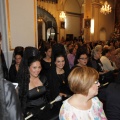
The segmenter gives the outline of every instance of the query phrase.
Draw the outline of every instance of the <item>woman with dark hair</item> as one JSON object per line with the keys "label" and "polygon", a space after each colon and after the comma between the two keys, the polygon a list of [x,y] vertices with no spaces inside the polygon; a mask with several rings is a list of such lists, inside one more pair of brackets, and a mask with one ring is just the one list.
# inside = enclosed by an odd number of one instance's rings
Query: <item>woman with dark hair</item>
{"label": "woman with dark hair", "polygon": [[49,83],[51,90],[50,88],[51,92],[51,98],[52,100],[56,98],[58,95],[62,96],[67,97],[68,94],[70,94],[69,91],[70,93],[67,80],[67,75],[68,75],[64,68],[65,64],[65,56],[61,53],[59,53],[55,55],[54,60],[54,67],[53,65],[50,71],[50,74],[48,80],[49,78]]}
{"label": "woman with dark hair", "polygon": [[[55,44],[52,48],[52,63],[48,78],[49,82],[50,89],[51,95],[50,93],[51,100],[54,100],[57,96],[61,96],[64,99],[66,99],[67,96],[71,94],[71,92],[68,85],[67,78],[67,77],[69,73],[69,66],[65,50],[64,46],[61,44]],[[60,101],[54,104],[54,108],[56,111],[58,115],[62,102],[63,101]]]}
{"label": "woman with dark hair", "polygon": [[50,45],[46,45],[45,48],[44,52],[45,50],[45,56],[42,60],[41,58],[42,71],[41,71],[44,75],[48,76],[47,75],[50,69],[51,65],[51,59],[52,49]]}
{"label": "woman with dark hair", "polygon": [[18,53],[23,56],[24,48],[25,47],[20,46],[16,46],[18,47],[15,47],[12,58],[12,61],[11,66],[13,63],[14,65],[16,61],[15,60],[16,53],[17,55]]}
{"label": "woman with dark hair", "polygon": [[47,104],[49,100],[49,96],[48,83],[46,77],[41,74],[40,73],[42,68],[41,65],[40,59],[38,58],[39,54],[39,51],[35,48],[31,47],[27,47],[25,50],[22,62],[21,63],[19,71],[17,76],[20,82],[19,83],[19,95],[20,97],[21,105],[24,115],[27,115],[28,111],[29,113],[33,113],[34,115],[32,119],[33,120],[39,119],[38,116],[39,114],[41,119],[42,120],[45,115],[42,115],[40,114],[43,114],[43,110],[42,113],[41,113],[40,108]]}
{"label": "woman with dark hair", "polygon": [[17,71],[18,73],[19,68],[22,58],[23,55],[20,53],[15,53],[15,63],[12,64],[9,70],[9,81],[13,82],[18,83],[18,81],[16,81]]}
{"label": "woman with dark hair", "polygon": [[76,54],[75,61],[74,60],[75,67],[74,65],[72,69],[76,67],[82,67],[87,65],[88,61],[88,56],[86,51],[82,51],[78,50]]}

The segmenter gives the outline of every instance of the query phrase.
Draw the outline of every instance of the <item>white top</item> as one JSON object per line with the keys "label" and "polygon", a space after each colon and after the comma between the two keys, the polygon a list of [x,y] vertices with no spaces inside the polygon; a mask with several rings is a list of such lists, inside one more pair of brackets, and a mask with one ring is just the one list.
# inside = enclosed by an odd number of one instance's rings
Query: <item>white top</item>
{"label": "white top", "polygon": [[110,60],[105,56],[102,56],[100,59],[101,63],[102,62],[104,70],[108,70],[108,71],[116,69],[111,65],[111,64]]}
{"label": "white top", "polygon": [[60,110],[59,117],[60,120],[107,120],[107,119],[103,110],[103,108],[102,104],[97,97],[93,97],[95,98],[92,98],[92,105],[90,109],[86,110],[80,110],[74,107],[68,103],[68,99],[64,101],[62,106]]}

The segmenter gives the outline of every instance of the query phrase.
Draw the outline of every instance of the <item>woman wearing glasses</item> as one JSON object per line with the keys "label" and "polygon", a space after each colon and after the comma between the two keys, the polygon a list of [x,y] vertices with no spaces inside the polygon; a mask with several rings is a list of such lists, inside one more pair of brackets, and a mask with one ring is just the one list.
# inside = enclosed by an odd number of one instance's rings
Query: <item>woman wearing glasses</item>
{"label": "woman wearing glasses", "polygon": [[98,73],[95,69],[88,67],[75,67],[71,72],[68,77],[68,82],[71,90],[74,94],[71,97],[64,101],[64,102],[60,110],[59,117],[60,120],[107,120],[107,119],[104,113],[103,109],[102,104],[97,97],[95,97],[98,93],[98,88],[100,84],[98,81],[99,74]]}
{"label": "woman wearing glasses", "polygon": [[76,67],[80,67],[87,66],[88,60],[88,56],[86,51],[80,51],[78,50],[75,57],[75,61],[74,62],[75,66],[74,65],[72,69],[76,68]]}

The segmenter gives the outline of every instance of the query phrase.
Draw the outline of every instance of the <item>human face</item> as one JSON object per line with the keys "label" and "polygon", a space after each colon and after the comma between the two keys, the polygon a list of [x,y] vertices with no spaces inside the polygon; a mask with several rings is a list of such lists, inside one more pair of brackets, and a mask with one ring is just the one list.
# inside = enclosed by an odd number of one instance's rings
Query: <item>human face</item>
{"label": "human face", "polygon": [[94,57],[96,60],[100,59],[101,55],[102,55],[101,52],[102,51],[99,51],[95,53]]}
{"label": "human face", "polygon": [[38,76],[40,72],[42,67],[41,66],[40,62],[39,61],[35,61],[37,62],[34,62],[31,64],[29,68],[29,72],[31,77],[36,77],[34,78],[38,77]]}
{"label": "human face", "polygon": [[74,48],[72,54],[75,55],[76,55],[77,50]]}
{"label": "human face", "polygon": [[63,68],[65,64],[65,60],[64,57],[60,56],[61,57],[57,57],[55,62],[56,68],[60,69],[64,69]]}
{"label": "human face", "polygon": [[16,55],[15,57],[15,61],[17,65],[19,65],[22,59],[21,55]]}
{"label": "human face", "polygon": [[88,62],[88,58],[86,54],[82,54],[82,56],[81,54],[78,60],[78,64],[81,66],[86,66],[87,62]]}
{"label": "human face", "polygon": [[98,94],[98,89],[100,85],[99,81],[97,79],[93,84],[89,90],[88,94],[91,98],[92,97]]}
{"label": "human face", "polygon": [[76,43],[75,48],[78,49],[78,45]]}
{"label": "human face", "polygon": [[46,52],[45,53],[47,57],[51,57],[52,51],[51,47],[50,49],[46,50],[48,51]]}

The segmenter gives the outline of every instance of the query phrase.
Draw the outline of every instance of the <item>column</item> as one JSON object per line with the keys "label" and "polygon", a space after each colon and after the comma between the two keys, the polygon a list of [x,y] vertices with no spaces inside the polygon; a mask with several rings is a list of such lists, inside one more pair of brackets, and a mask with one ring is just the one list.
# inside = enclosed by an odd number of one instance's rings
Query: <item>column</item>
{"label": "column", "polygon": [[92,0],[84,0],[84,42],[89,42],[90,40],[90,26],[87,24],[91,24],[88,22],[90,22],[91,16],[91,6]]}
{"label": "column", "polygon": [[100,6],[99,0],[95,0],[97,1],[92,2],[92,17],[94,20],[94,32],[91,36],[91,40],[92,39],[91,41],[97,41],[99,40],[99,21],[100,17],[99,19],[100,15],[100,10],[101,4]]}

